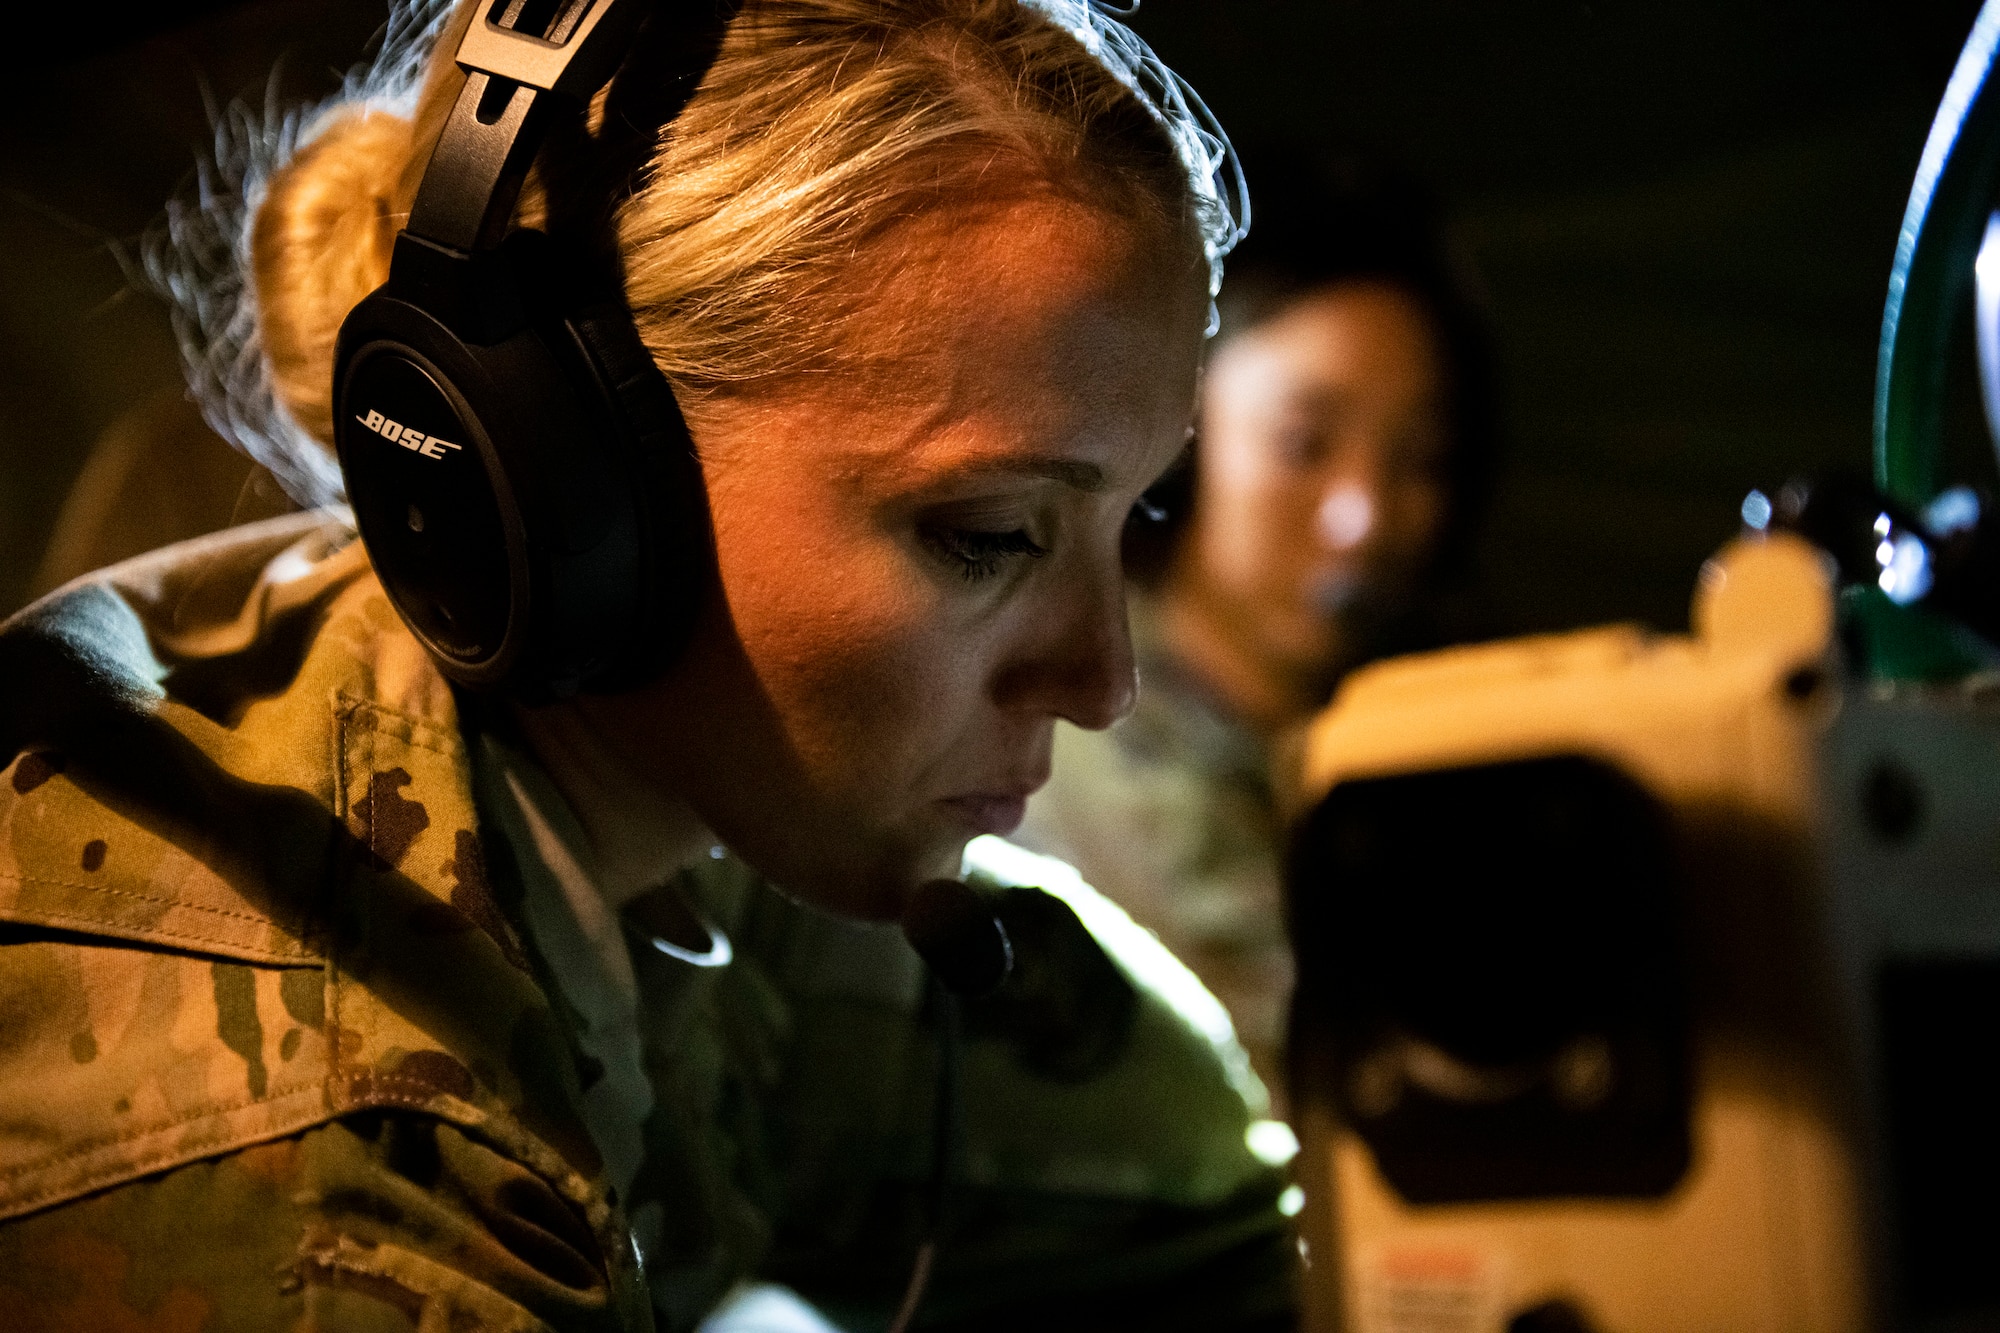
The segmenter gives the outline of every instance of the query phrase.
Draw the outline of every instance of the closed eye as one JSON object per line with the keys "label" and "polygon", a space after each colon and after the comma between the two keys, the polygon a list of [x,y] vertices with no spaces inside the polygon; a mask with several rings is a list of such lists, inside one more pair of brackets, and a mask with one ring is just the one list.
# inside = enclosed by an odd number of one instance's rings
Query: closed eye
{"label": "closed eye", "polygon": [[921,531],[922,538],[939,558],[956,569],[967,582],[980,582],[998,575],[1009,561],[1018,557],[1037,558],[1048,553],[1047,549],[1034,541],[1024,529],[997,532],[939,526],[926,526]]}

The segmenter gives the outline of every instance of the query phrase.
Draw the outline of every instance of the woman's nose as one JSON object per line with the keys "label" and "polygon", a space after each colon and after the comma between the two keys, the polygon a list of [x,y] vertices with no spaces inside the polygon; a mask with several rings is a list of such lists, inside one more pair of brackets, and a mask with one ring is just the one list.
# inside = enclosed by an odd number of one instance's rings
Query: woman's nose
{"label": "woman's nose", "polygon": [[1327,488],[1316,513],[1316,528],[1321,541],[1336,552],[1349,552],[1364,545],[1377,526],[1378,519],[1376,501],[1371,488],[1354,479],[1343,478]]}
{"label": "woman's nose", "polygon": [[1000,674],[996,690],[1001,706],[1059,718],[1087,730],[1103,730],[1130,713],[1136,701],[1138,685],[1136,664],[1127,621],[1122,579],[1111,579],[1108,586],[1076,599],[1071,614],[1047,619],[1026,652]]}

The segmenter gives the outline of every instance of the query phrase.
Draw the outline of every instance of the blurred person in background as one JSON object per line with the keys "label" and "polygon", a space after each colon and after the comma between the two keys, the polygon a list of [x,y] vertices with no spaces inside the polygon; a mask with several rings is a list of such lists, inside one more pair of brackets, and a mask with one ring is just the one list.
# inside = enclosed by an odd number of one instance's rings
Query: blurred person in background
{"label": "blurred person in background", "polygon": [[1292,973],[1280,908],[1286,739],[1327,702],[1343,674],[1372,659],[1473,636],[1467,589],[1472,541],[1491,485],[1499,432],[1491,335],[1426,201],[1413,187],[1357,164],[1312,174],[1294,154],[1249,157],[1255,224],[1231,264],[1220,300],[1221,328],[1209,351],[1195,433],[1184,463],[1160,485],[1127,539],[1127,566],[1142,591],[1131,612],[1143,686],[1135,713],[1109,732],[1058,731],[1053,781],[1033,799],[1019,841],[1066,859],[1172,949],[1225,1005],[1260,1077],[1275,1090]]}

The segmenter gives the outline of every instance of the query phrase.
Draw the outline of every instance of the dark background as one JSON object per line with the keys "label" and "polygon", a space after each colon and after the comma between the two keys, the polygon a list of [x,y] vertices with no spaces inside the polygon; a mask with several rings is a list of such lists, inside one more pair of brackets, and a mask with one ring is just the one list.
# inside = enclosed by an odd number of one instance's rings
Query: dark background
{"label": "dark background", "polygon": [[[1509,457],[1483,556],[1494,607],[1507,628],[1553,628],[1626,617],[1679,628],[1700,560],[1733,531],[1743,491],[1806,467],[1866,464],[1875,343],[1898,221],[1930,117],[1976,7],[1970,0],[1679,0],[1149,0],[1134,23],[1201,91],[1236,136],[1359,147],[1388,157],[1429,183],[1446,203],[1500,325],[1509,400]],[[28,597],[56,514],[94,442],[122,413],[172,400],[180,382],[164,307],[129,283],[119,260],[191,167],[215,99],[324,96],[383,19],[382,0],[261,0],[246,4],[77,5],[42,15],[56,30],[0,96],[0,612]],[[1971,448],[1960,471],[1991,467]]]}

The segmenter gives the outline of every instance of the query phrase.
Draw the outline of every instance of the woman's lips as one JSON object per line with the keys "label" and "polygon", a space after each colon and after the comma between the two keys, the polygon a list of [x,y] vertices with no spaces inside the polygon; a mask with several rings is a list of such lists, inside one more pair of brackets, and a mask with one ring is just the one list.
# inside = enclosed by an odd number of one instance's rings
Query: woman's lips
{"label": "woman's lips", "polygon": [[945,799],[943,803],[960,821],[980,834],[1004,835],[1013,831],[1023,820],[1027,803],[1027,794],[973,793]]}

